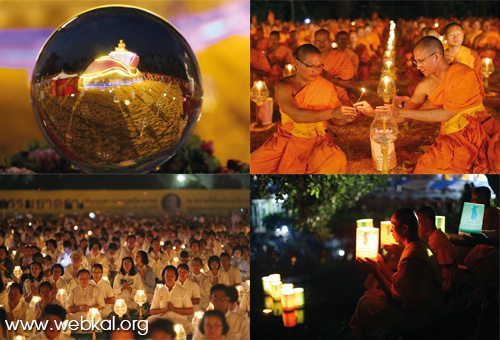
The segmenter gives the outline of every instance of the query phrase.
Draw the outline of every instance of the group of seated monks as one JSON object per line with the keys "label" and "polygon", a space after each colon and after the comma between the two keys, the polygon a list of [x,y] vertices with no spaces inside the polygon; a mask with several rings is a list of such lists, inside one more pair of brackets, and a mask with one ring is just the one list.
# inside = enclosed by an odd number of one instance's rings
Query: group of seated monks
{"label": "group of seated monks", "polygon": [[358,303],[350,323],[351,328],[356,339],[367,339],[378,332],[392,332],[410,338],[423,339],[442,330],[443,321],[447,315],[453,315],[452,308],[459,308],[461,299],[471,293],[465,288],[468,277],[479,286],[492,284],[496,281],[498,286],[498,236],[500,208],[490,206],[491,191],[486,187],[478,187],[473,190],[471,202],[486,205],[482,229],[483,233],[488,233],[491,245],[479,242],[470,242],[466,245],[455,245],[456,241],[435,226],[435,212],[431,206],[425,206],[415,211],[407,207],[395,212],[391,219],[391,232],[397,244],[383,246],[387,255],[378,254],[376,261],[368,258],[357,258],[356,262],[365,271],[370,274],[365,282],[367,290]]}
{"label": "group of seated monks", "polygon": [[[388,32],[388,21],[375,18],[372,22],[336,20],[323,22],[318,25],[281,25],[281,34],[276,23],[266,39],[266,25],[254,25],[251,41],[251,68],[252,80],[259,79],[266,81],[271,94],[275,98],[281,113],[281,124],[275,134],[251,154],[251,173],[278,173],[290,174],[345,173],[347,164],[346,156],[325,129],[328,124],[343,125],[351,123],[362,115],[373,116],[377,113],[391,113],[398,122],[413,120],[441,123],[441,128],[434,144],[417,162],[414,173],[500,173],[500,122],[488,114],[483,104],[484,94],[481,55],[489,55],[496,64],[499,58],[494,59],[500,48],[500,38],[497,27],[487,20],[483,22],[483,30],[476,35],[474,28],[464,28],[460,23],[441,20],[441,24],[423,21],[407,22],[398,20],[396,46],[398,58],[408,59],[410,64],[405,76],[417,79],[409,89],[411,97],[403,108],[390,104],[374,108],[364,101],[353,104],[342,85],[346,86],[355,79],[367,79],[372,61],[379,61],[383,52],[382,43]],[[285,64],[292,64],[296,71],[294,75],[283,77]],[[464,37],[469,37],[472,46],[481,46],[481,50],[475,51],[463,45]],[[337,47],[333,49],[331,32],[335,32],[335,42]],[[283,31],[289,32],[285,41]],[[413,44],[408,57],[409,44]],[[442,27],[435,37],[437,27]],[[311,43],[303,43],[306,38]]]}

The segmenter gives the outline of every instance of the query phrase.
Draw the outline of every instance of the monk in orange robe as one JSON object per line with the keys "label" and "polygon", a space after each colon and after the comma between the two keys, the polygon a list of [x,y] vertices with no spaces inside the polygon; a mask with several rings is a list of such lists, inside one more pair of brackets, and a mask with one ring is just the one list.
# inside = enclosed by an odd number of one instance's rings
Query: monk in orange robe
{"label": "monk in orange robe", "polygon": [[474,40],[473,44],[473,48],[478,51],[479,55],[483,58],[489,58],[494,59],[496,55],[496,51],[500,50],[500,35],[496,32],[491,30],[491,22],[487,20],[483,22],[482,29],[483,32],[477,36]]}
{"label": "monk in orange robe", "polygon": [[349,41],[349,34],[344,31],[341,31],[336,34],[335,39],[336,42],[338,47],[337,47],[339,51],[346,51],[352,64],[354,68],[354,75],[356,75],[358,70],[359,62],[359,56],[352,50],[348,47]]}
{"label": "monk in orange robe", "polygon": [[292,50],[288,47],[279,43],[280,39],[280,33],[277,31],[273,31],[270,35],[271,46],[266,50],[266,54],[271,66],[271,71],[269,79],[272,86],[282,78],[285,65],[293,63],[293,59]]}
{"label": "monk in orange robe", "polygon": [[295,64],[297,71],[295,75],[283,79],[275,86],[276,99],[280,108],[282,120],[277,132],[258,149],[251,154],[251,173],[274,174],[278,173],[287,174],[317,174],[344,173],[346,169],[346,158],[343,152],[334,144],[331,135],[325,134],[324,122],[331,118],[341,120],[357,116],[353,107],[342,106],[338,99],[332,83],[319,76],[322,68],[321,53],[313,45],[305,44],[298,48]]}
{"label": "monk in orange robe", "polygon": [[350,48],[355,51],[359,58],[359,63],[357,75],[357,79],[366,80],[369,78],[369,68],[371,64],[370,62],[371,58],[371,52],[368,47],[364,44],[358,44],[359,39],[358,35],[356,31],[351,31],[349,35],[350,43]]}
{"label": "monk in orange robe", "polygon": [[347,52],[336,49],[332,49],[332,42],[330,36],[330,34],[327,30],[321,29],[316,31],[314,37],[315,37],[314,44],[321,53],[322,60],[324,65],[324,72],[322,76],[329,80],[334,81],[334,79],[349,80],[353,78],[354,74],[354,67],[351,62],[347,53]]}
{"label": "monk in orange robe", "polygon": [[[500,171],[500,149],[498,145],[498,130],[489,134],[483,129],[484,121],[490,121],[494,118],[489,118],[482,103],[484,92],[479,78],[475,71],[463,64],[457,63],[449,65],[444,57],[443,47],[439,39],[432,37],[423,37],[414,48],[414,55],[418,68],[426,77],[417,87],[415,93],[422,94],[427,97],[434,107],[429,109],[418,109],[407,104],[403,110],[393,105],[387,105],[376,108],[375,112],[390,113],[394,114],[395,118],[414,119],[425,121],[442,123],[440,134],[430,149],[419,159],[414,173],[438,174],[449,173],[455,174],[470,173],[484,173]],[[355,105],[358,110],[364,113],[368,111],[366,101]]]}
{"label": "monk in orange robe", "polygon": [[465,39],[464,45],[469,46],[467,47],[473,48],[473,44],[475,39],[478,35],[482,33],[481,26],[481,22],[478,20],[474,20],[471,27],[471,31],[466,34]]}
{"label": "monk in orange robe", "polygon": [[268,49],[271,45],[269,39],[264,37],[264,33],[262,28],[260,27],[256,29],[256,33],[252,40],[252,46],[253,46],[260,51],[264,51]]}
{"label": "monk in orange robe", "polygon": [[456,23],[450,23],[445,27],[444,32],[446,39],[448,43],[448,48],[445,48],[445,57],[448,62],[459,62],[464,64],[474,69],[479,76],[482,82],[482,70],[481,59],[476,51],[470,49],[462,45],[464,38],[462,27]]}

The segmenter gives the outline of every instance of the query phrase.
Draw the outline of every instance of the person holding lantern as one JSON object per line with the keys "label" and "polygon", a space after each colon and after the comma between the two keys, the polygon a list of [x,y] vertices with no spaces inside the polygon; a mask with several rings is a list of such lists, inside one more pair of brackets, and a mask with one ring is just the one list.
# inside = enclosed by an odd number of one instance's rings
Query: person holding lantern
{"label": "person holding lantern", "polygon": [[67,311],[69,320],[74,320],[81,321],[81,317],[85,319],[91,307],[100,310],[104,309],[105,305],[103,296],[99,288],[95,285],[90,283],[90,272],[86,269],[80,269],[77,273],[78,286],[72,289],[69,295]]}
{"label": "person holding lantern", "polygon": [[413,209],[404,208],[397,211],[393,214],[391,220],[393,237],[397,242],[401,242],[405,247],[397,267],[397,271],[393,274],[384,265],[380,253],[377,262],[368,258],[364,259],[357,258],[356,262],[365,271],[374,275],[383,290],[376,294],[364,295],[359,301],[350,323],[351,328],[356,339],[364,339],[366,332],[378,330],[386,330],[414,336],[423,336],[436,329],[442,309],[442,285],[441,273],[438,262],[429,247],[418,237],[418,221]]}
{"label": "person holding lantern", "polygon": [[321,53],[314,45],[306,44],[298,48],[295,64],[297,71],[295,75],[282,79],[275,87],[276,97],[282,116],[282,121],[277,133],[266,141],[261,147],[251,154],[251,173],[271,174],[275,173],[290,174],[345,173],[347,161],[344,153],[334,144],[331,136],[325,133],[324,122],[330,119],[344,120],[356,116],[354,108],[341,105],[333,84],[320,76],[323,67],[321,57]]}

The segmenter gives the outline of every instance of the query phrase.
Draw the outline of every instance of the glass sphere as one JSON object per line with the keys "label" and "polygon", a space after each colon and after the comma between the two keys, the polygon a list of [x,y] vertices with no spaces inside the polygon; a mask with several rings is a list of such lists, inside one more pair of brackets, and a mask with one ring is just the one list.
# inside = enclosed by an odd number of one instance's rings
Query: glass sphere
{"label": "glass sphere", "polygon": [[112,172],[145,172],[165,162],[183,145],[193,131],[200,114],[202,99],[201,78],[196,56],[182,35],[168,22],[155,14],[138,8],[125,6],[108,6],[97,8],[81,13],[63,23],[49,38],[38,56],[31,83],[31,97],[36,119],[46,139],[62,156],[84,171],[93,173]]}

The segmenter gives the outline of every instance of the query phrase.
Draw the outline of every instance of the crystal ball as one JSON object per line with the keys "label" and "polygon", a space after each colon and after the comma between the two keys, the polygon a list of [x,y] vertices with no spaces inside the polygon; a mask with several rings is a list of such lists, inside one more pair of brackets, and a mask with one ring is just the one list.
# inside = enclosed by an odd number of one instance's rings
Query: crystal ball
{"label": "crystal ball", "polygon": [[166,20],[148,11],[129,6],[107,6],[92,9],[72,17],[64,23],[51,35],[40,52],[35,66],[31,83],[31,98],[36,118],[44,136],[55,150],[81,170],[91,173],[118,172],[147,172],[168,160],[187,140],[199,119],[202,100],[201,78],[196,56],[183,36]]}

